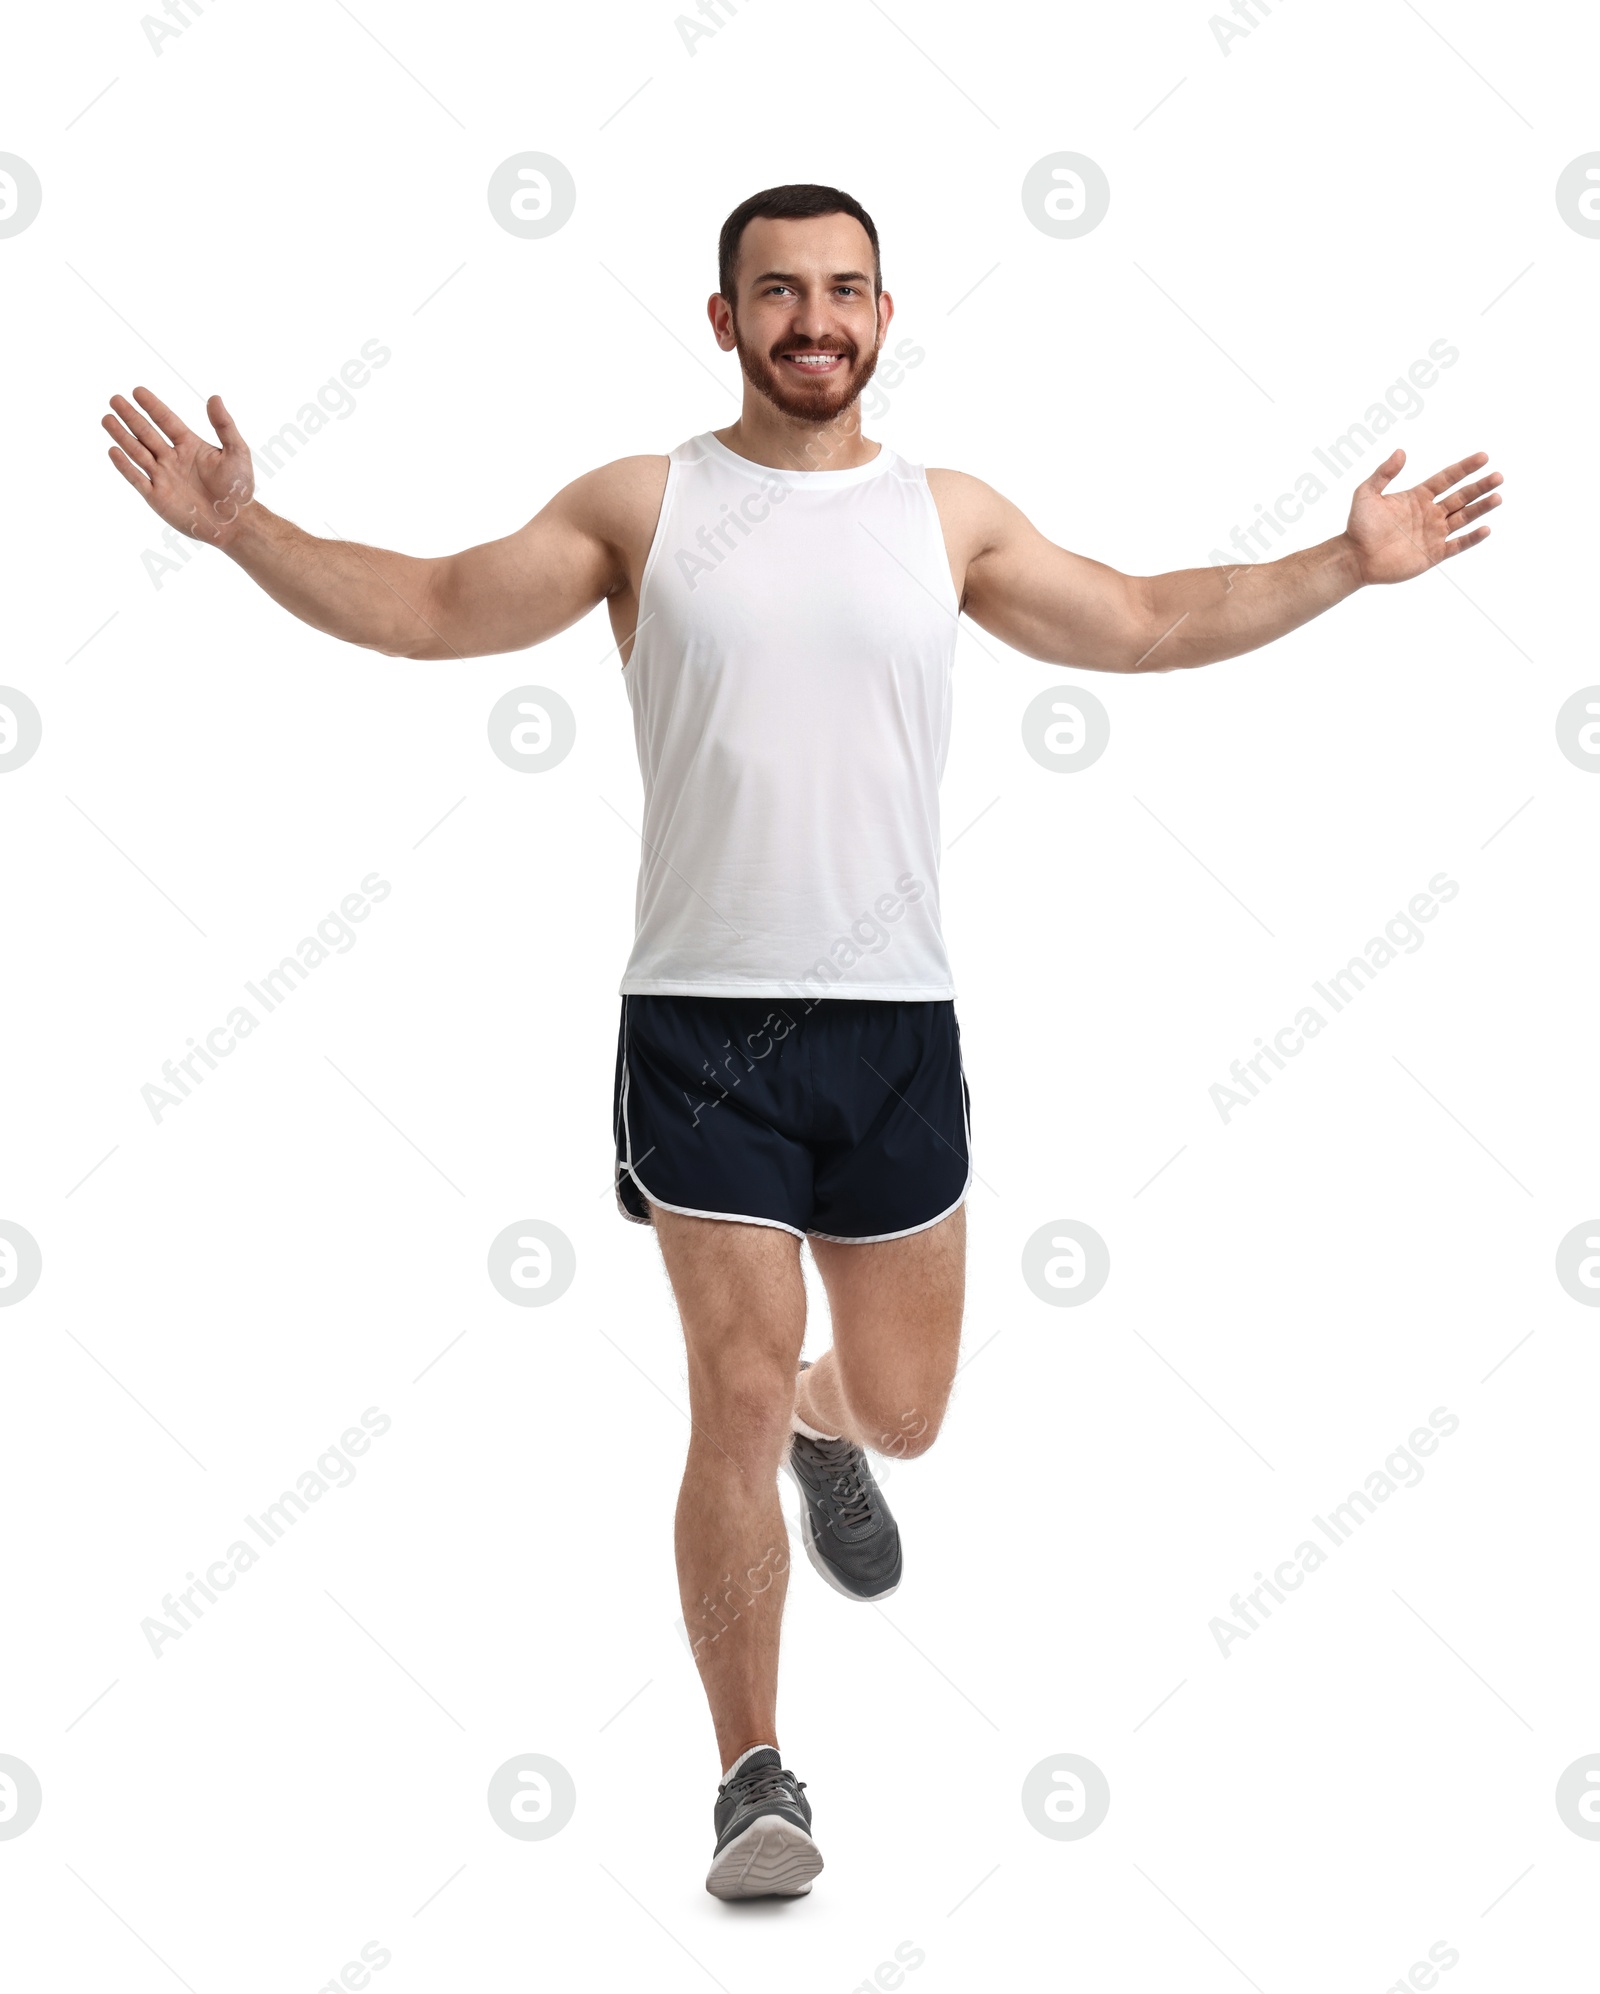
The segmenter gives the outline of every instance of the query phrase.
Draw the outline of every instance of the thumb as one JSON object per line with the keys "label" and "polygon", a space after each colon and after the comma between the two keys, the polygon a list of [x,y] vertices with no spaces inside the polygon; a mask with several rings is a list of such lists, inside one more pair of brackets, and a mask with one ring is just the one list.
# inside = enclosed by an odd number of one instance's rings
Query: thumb
{"label": "thumb", "polygon": [[206,403],[208,417],[225,448],[235,446],[246,448],[245,440],[227,411],[220,395],[213,394]]}
{"label": "thumb", "polygon": [[1365,487],[1375,494],[1381,494],[1384,489],[1403,467],[1406,461],[1406,452],[1398,446],[1385,461],[1377,466],[1365,482]]}

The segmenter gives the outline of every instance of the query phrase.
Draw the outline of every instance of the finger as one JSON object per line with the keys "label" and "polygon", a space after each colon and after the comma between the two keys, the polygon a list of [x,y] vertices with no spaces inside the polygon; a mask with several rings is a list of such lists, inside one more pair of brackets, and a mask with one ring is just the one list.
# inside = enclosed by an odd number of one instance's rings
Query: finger
{"label": "finger", "polygon": [[1448,541],[1445,546],[1443,558],[1450,558],[1477,544],[1489,536],[1491,529],[1488,525],[1483,525],[1459,539]]}
{"label": "finger", "polygon": [[171,449],[167,440],[146,417],[143,412],[125,397],[113,395],[110,405],[122,419],[137,440],[155,458]]}
{"label": "finger", "polygon": [[181,419],[158,397],[149,389],[135,388],[134,393],[141,406],[153,417],[174,445],[189,437],[191,433]]}
{"label": "finger", "polygon": [[108,415],[102,418],[102,427],[131,459],[147,473],[153,469],[156,460],[153,454],[144,448],[115,416]]}
{"label": "finger", "polygon": [[1388,458],[1378,465],[1373,472],[1364,482],[1364,487],[1379,495],[1404,466],[1406,459],[1405,450],[1397,447]]}
{"label": "finger", "polygon": [[1502,502],[1501,498],[1497,493],[1459,510],[1454,511],[1446,518],[1446,534],[1453,534],[1462,526],[1481,516]]}
{"label": "finger", "polygon": [[114,447],[107,452],[113,464],[130,484],[146,499],[150,497],[151,483],[149,478],[131,464],[120,449]]}
{"label": "finger", "polygon": [[1481,468],[1489,460],[1486,452],[1478,452],[1425,480],[1422,487],[1436,497],[1440,496],[1464,476]]}
{"label": "finger", "polygon": [[1453,511],[1479,498],[1503,483],[1502,474],[1495,473],[1439,501],[1449,511]]}
{"label": "finger", "polygon": [[211,395],[206,404],[208,417],[224,447],[245,447],[245,440],[226,408],[221,395]]}

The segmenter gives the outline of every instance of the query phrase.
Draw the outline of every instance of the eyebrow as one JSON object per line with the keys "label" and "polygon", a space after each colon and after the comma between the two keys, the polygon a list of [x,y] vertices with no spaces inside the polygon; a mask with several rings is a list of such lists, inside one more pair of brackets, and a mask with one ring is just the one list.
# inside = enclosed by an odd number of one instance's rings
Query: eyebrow
{"label": "eyebrow", "polygon": [[[792,284],[798,283],[802,280],[794,274],[775,270],[768,270],[757,275],[750,281],[755,284],[776,280]],[[847,271],[834,274],[830,281],[835,284],[847,281],[863,283],[871,281],[867,273],[859,271]]]}

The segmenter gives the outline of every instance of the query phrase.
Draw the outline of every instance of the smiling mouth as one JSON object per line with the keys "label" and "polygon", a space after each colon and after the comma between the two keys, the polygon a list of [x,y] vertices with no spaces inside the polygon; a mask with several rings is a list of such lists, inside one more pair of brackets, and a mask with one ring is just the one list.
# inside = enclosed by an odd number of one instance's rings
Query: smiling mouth
{"label": "smiling mouth", "polygon": [[783,362],[808,375],[825,376],[848,365],[848,356],[840,352],[812,350],[785,354],[780,357]]}

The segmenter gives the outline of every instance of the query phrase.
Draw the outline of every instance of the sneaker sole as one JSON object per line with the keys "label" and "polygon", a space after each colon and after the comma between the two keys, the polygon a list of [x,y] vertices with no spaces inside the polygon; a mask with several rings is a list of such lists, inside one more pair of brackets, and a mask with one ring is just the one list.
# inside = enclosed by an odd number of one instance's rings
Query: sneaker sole
{"label": "sneaker sole", "polygon": [[808,1493],[789,1461],[785,1459],[781,1466],[800,1496],[800,1519],[802,1539],[809,1562],[829,1586],[843,1597],[862,1604],[875,1604],[891,1596],[898,1590],[901,1580],[897,1578],[894,1584],[870,1595],[861,1594],[849,1588],[843,1583],[817,1548],[812,1524]]}
{"label": "sneaker sole", "polygon": [[796,1896],[810,1893],[812,1879],[824,1868],[822,1855],[809,1835],[779,1815],[760,1816],[716,1856],[706,1879],[706,1890],[723,1900],[768,1896]]}

